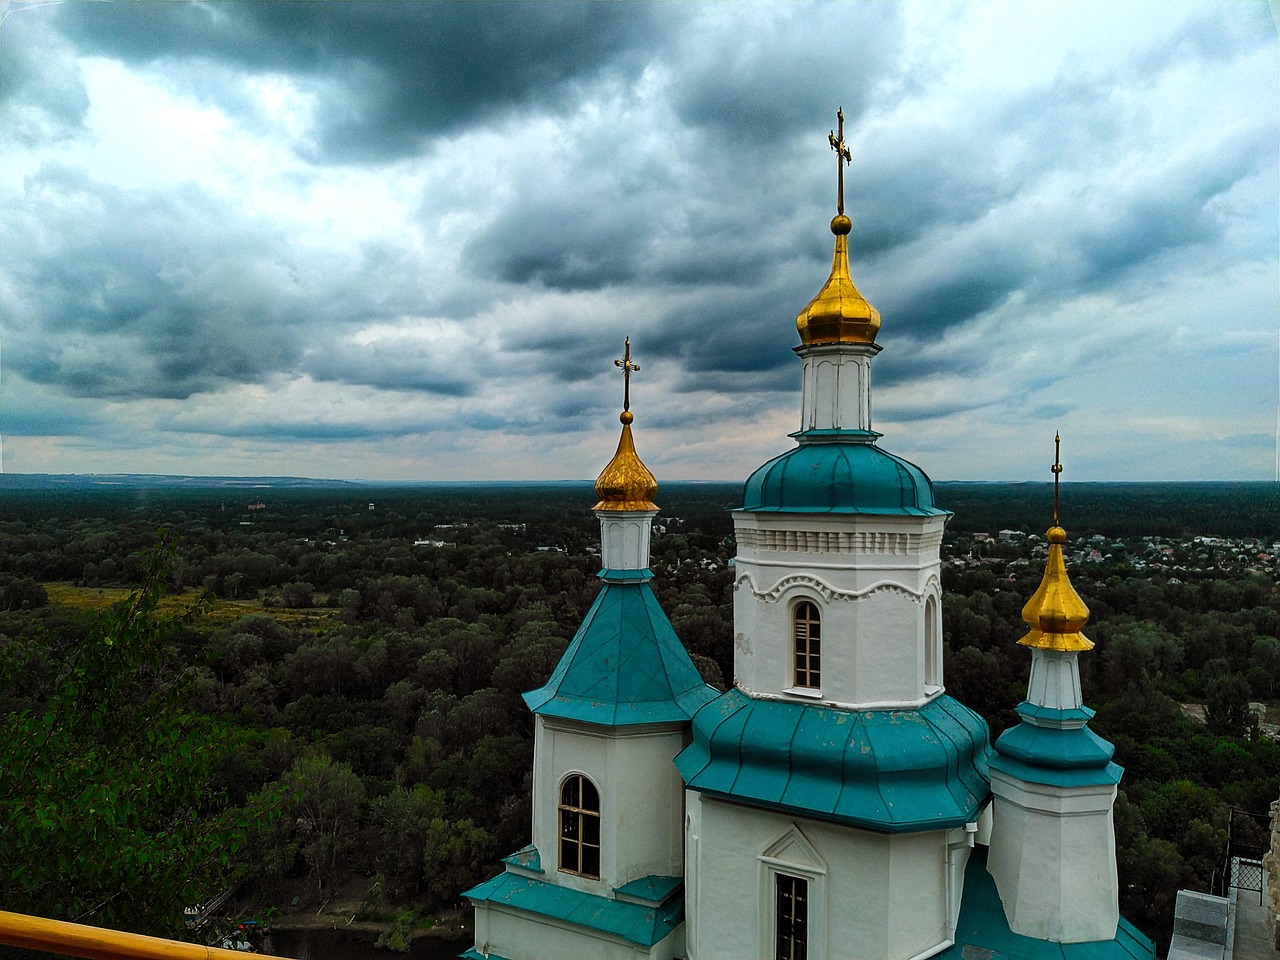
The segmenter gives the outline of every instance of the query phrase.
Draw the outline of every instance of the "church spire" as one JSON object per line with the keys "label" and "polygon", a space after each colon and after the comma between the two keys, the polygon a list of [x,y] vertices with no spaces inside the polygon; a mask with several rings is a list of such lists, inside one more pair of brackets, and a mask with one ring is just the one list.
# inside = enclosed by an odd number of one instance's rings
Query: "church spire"
{"label": "church spire", "polygon": [[874,343],[881,323],[879,312],[859,293],[851,278],[848,262],[847,237],[851,230],[851,221],[844,211],[844,168],[852,159],[844,138],[843,113],[841,108],[837,113],[838,127],[829,133],[829,143],[837,155],[838,180],[837,187],[837,214],[831,221],[830,228],[835,237],[835,242],[831,272],[828,280],[797,318],[797,327],[803,345],[834,343]]}
{"label": "church spire", "polygon": [[1115,747],[1087,727],[1095,712],[1082,701],[1078,655],[1094,645],[1079,632],[1088,620],[1088,609],[1069,581],[1061,550],[1067,536],[1059,523],[1060,437],[1055,436],[1054,522],[1047,534],[1051,549],[1041,584],[1022,611],[1030,630],[1018,643],[1031,648],[1031,666],[1026,698],[1015,710],[1022,721],[1001,734],[989,763],[995,822],[988,861],[1012,932],[1063,944],[1115,938],[1119,921],[1117,873],[1112,808],[1123,769],[1113,761]]}
{"label": "church spire", "polygon": [[614,361],[614,365],[622,369],[624,377],[624,408],[619,417],[622,429],[617,449],[612,459],[595,481],[595,491],[599,501],[593,509],[597,511],[648,511],[658,509],[651,499],[657,492],[657,480],[637,455],[631,430],[634,415],[630,412],[629,385],[631,373],[639,371],[639,365],[631,360],[629,336],[625,342],[624,357]]}
{"label": "church spire", "polygon": [[1037,649],[1064,652],[1077,652],[1092,649],[1093,643],[1080,632],[1089,619],[1089,610],[1070,582],[1063,557],[1062,546],[1066,539],[1066,532],[1059,524],[1059,494],[1062,469],[1060,454],[1061,435],[1055,434],[1055,461],[1052,467],[1054,478],[1054,501],[1053,524],[1045,534],[1051,548],[1040,586],[1023,608],[1022,617],[1030,629],[1017,643]]}

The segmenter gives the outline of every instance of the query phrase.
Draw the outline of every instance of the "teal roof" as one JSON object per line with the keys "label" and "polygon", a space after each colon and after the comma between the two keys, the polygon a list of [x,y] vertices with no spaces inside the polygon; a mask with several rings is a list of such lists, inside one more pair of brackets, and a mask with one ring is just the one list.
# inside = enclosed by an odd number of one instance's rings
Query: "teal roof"
{"label": "teal roof", "polygon": [[945,694],[914,710],[852,710],[773,700],[755,700],[735,688],[701,709],[693,719],[693,742],[675,758],[677,767],[689,788],[750,804],[882,831],[899,832],[955,827],[974,821],[990,793],[986,775],[990,734],[983,718]]}
{"label": "teal roof", "polygon": [[502,862],[518,868],[538,873],[544,873],[541,863],[540,853],[532,843],[502,859]]}
{"label": "teal roof", "polygon": [[687,721],[703,705],[718,695],[716,690],[706,684],[684,648],[647,582],[606,582],[546,685],[523,696],[534,713],[610,726]]}
{"label": "teal roof", "polygon": [[655,905],[661,904],[680,890],[684,879],[679,876],[648,875],[614,889],[614,894],[646,901]]}
{"label": "teal roof", "polygon": [[939,516],[948,514],[935,505],[931,481],[918,466],[876,447],[873,434],[838,432],[831,438],[816,432],[796,434],[800,441],[798,447],[765,463],[750,476],[744,486],[742,510],[768,512],[851,513],[882,515]]}
{"label": "teal roof", "polygon": [[1024,936],[1011,931],[995,884],[987,870],[987,848],[975,848],[966,867],[962,899],[954,945],[937,955],[938,960],[1059,960],[1155,960],[1155,944],[1121,917],[1113,939],[1064,944]]}
{"label": "teal roof", "polygon": [[590,894],[547,882],[510,873],[504,873],[465,892],[463,896],[473,901],[505,906],[605,933],[649,948],[666,937],[682,923],[684,918],[684,902],[682,897],[674,897],[661,906],[638,904]]}
{"label": "teal roof", "polygon": [[990,766],[1029,782],[1064,787],[1119,783],[1124,769],[1113,762],[1114,746],[1088,728],[1085,722],[1094,712],[1085,706],[1074,710],[1058,710],[1034,705],[1025,701],[1016,710],[1025,720],[1003,733],[994,746],[995,753],[990,759]]}
{"label": "teal roof", "polygon": [[463,960],[506,960],[508,959],[493,953],[483,954],[473,947],[469,947],[458,955]]}

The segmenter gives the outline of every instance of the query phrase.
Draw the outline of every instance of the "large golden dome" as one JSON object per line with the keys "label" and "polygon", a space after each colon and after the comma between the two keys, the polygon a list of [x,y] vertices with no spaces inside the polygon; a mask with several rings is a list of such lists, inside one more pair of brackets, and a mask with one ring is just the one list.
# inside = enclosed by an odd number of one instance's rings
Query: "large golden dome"
{"label": "large golden dome", "polygon": [[835,242],[831,272],[824,286],[797,317],[797,329],[804,345],[849,342],[874,343],[881,324],[880,314],[858,291],[851,278],[848,262],[847,238],[851,228],[851,220],[841,212],[831,222],[831,229],[835,237]]}

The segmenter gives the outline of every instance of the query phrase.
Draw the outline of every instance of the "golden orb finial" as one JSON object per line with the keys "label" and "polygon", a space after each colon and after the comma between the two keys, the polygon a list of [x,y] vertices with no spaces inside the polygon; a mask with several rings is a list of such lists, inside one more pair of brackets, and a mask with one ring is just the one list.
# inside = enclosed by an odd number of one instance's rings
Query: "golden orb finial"
{"label": "golden orb finial", "polygon": [[836,153],[838,172],[837,213],[829,227],[836,237],[831,272],[825,285],[797,317],[797,328],[804,345],[844,342],[874,342],[881,323],[879,312],[861,295],[852,281],[849,269],[847,239],[852,227],[851,220],[844,213],[844,167],[852,158],[843,136],[843,113],[841,108],[837,114],[839,127],[829,133],[829,144]]}
{"label": "golden orb finial", "polygon": [[1077,652],[1091,649],[1094,643],[1079,632],[1089,620],[1089,609],[1071,585],[1062,554],[1062,546],[1066,540],[1066,532],[1059,524],[1059,478],[1062,471],[1060,456],[1060,436],[1055,433],[1055,461],[1051,469],[1054,476],[1054,522],[1045,535],[1050,545],[1048,561],[1040,586],[1023,608],[1021,617],[1031,630],[1017,642],[1030,647],[1061,652]]}
{"label": "golden orb finial", "polygon": [[629,383],[631,372],[639,370],[639,365],[631,361],[629,336],[625,342],[624,358],[613,361],[624,373],[624,408],[619,417],[622,429],[617,449],[612,459],[595,481],[595,491],[599,501],[593,508],[598,511],[637,511],[658,509],[652,501],[658,486],[653,475],[639,458],[634,445],[631,428],[634,417],[629,408]]}

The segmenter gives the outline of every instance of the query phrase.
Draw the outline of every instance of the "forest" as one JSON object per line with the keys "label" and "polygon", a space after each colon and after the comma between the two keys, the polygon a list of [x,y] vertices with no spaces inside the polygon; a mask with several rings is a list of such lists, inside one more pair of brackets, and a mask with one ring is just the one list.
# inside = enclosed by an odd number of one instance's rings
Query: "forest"
{"label": "forest", "polygon": [[[230,890],[239,909],[266,916],[350,901],[363,916],[391,921],[384,944],[403,948],[406,930],[458,905],[458,895],[528,842],[532,720],[519,695],[545,681],[599,588],[598,527],[589,483],[384,486],[310,483],[34,482],[0,483],[0,809],[0,899],[6,909],[146,932],[183,935],[183,909]],[[1086,633],[1097,646],[1082,658],[1085,697],[1126,771],[1115,812],[1123,913],[1167,945],[1177,888],[1208,889],[1223,856],[1230,808],[1263,812],[1280,794],[1280,742],[1267,734],[1280,720],[1280,604],[1273,544],[1280,539],[1280,496],[1271,484],[1063,484],[1063,519],[1072,543],[1096,543],[1088,562],[1068,562],[1073,583],[1092,611]],[[1020,609],[1038,585],[1053,496],[1049,484],[938,484],[938,501],[954,512],[943,546],[946,689],[989,719],[993,739],[1013,721],[1028,678]],[[652,555],[656,593],[708,682],[723,688],[732,677],[733,485],[668,483],[661,486]]]}

